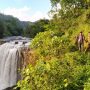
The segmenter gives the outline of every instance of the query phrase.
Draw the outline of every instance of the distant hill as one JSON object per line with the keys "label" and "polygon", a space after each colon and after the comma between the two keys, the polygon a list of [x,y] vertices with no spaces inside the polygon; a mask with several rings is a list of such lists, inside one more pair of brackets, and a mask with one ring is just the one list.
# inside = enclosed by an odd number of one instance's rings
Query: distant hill
{"label": "distant hill", "polygon": [[21,21],[17,18],[10,15],[5,15],[1,13],[0,14],[0,38],[14,36],[23,36],[32,38],[36,36],[38,34],[36,33],[43,32],[44,31],[49,22],[50,21],[46,19],[42,19],[34,22],[26,21]]}
{"label": "distant hill", "polygon": [[32,25],[32,22],[28,21],[21,21],[17,18],[10,15],[5,15],[1,13],[0,14],[0,20],[7,21],[7,22],[10,21],[14,20],[20,25],[23,27],[25,27],[29,24],[31,23]]}
{"label": "distant hill", "polygon": [[0,28],[1,26],[0,31],[0,38],[10,36],[14,36],[23,35],[23,30],[25,30],[25,28],[29,25],[33,23],[29,21],[21,21],[17,18],[10,15],[5,15],[1,13],[0,14]]}

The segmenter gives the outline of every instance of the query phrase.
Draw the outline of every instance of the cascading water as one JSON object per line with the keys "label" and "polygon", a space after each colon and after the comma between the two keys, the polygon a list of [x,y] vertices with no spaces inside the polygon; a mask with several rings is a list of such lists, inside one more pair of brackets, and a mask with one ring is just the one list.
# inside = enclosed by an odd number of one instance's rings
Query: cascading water
{"label": "cascading water", "polygon": [[15,85],[16,85],[18,78],[18,67],[21,67],[17,65],[21,65],[20,64],[21,55],[20,54],[22,47],[25,47],[23,45],[19,44],[10,43],[6,43],[0,46],[0,90],[7,89],[5,88],[11,87]]}

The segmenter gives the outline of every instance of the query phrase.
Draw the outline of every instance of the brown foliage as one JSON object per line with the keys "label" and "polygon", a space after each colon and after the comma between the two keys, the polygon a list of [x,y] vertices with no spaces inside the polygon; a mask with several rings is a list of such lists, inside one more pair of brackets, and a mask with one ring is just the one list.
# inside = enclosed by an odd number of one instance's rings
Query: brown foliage
{"label": "brown foliage", "polygon": [[29,64],[35,65],[37,60],[38,60],[38,56],[36,52],[33,50],[27,50],[23,51],[24,60],[24,64],[25,66]]}

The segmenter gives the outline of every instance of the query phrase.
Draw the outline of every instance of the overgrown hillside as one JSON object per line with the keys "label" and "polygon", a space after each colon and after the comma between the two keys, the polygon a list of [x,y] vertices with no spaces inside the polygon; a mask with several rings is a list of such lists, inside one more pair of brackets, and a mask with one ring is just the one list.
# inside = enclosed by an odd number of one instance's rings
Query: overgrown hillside
{"label": "overgrown hillside", "polygon": [[[32,51],[29,52],[27,60],[29,63],[26,68],[22,71],[22,74],[23,80],[19,81],[17,85],[17,87],[20,87],[20,90],[90,90],[90,52],[87,52],[86,50],[88,46],[86,42],[85,43],[84,51],[80,52],[75,44],[76,38],[77,35],[82,31],[86,38],[86,41],[88,37],[87,36],[88,32],[90,32],[90,1],[88,0],[51,0],[51,1],[53,8],[51,11],[52,16],[53,14],[53,19],[51,20],[47,26],[46,31],[43,32],[36,35],[36,36],[32,41],[32,43],[30,47]],[[61,9],[58,10],[57,5],[59,4],[61,5]]]}

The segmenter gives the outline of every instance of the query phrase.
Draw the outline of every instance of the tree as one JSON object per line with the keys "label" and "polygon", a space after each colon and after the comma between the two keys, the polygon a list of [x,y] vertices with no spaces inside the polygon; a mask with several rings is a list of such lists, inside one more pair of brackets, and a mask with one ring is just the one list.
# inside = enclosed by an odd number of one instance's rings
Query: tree
{"label": "tree", "polygon": [[52,4],[52,6],[57,6],[57,4],[60,4],[61,5],[61,9],[62,7],[66,12],[67,9],[76,8],[86,8],[86,9],[90,7],[90,0],[50,0]]}
{"label": "tree", "polygon": [[44,19],[46,20],[43,19],[41,20],[39,20],[32,24],[33,25],[28,25],[25,31],[25,35],[32,38],[36,36],[36,34],[40,32],[44,32],[45,30],[45,24],[46,26],[49,22],[49,20]]}
{"label": "tree", "polygon": [[5,29],[4,22],[2,21],[0,21],[0,38],[3,38]]}

